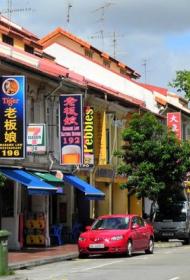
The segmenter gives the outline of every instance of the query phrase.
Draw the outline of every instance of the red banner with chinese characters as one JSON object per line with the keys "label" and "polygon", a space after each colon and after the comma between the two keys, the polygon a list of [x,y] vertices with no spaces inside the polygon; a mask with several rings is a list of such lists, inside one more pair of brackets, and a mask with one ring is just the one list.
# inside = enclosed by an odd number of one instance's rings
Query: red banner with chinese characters
{"label": "red banner with chinese characters", "polygon": [[61,95],[60,98],[60,142],[61,148],[60,146],[61,151],[60,164],[63,165],[78,165],[83,164],[83,120],[82,99],[82,95],[78,94],[73,94],[71,95]]}
{"label": "red banner with chinese characters", "polygon": [[179,112],[175,112],[171,113],[167,113],[167,125],[176,135],[179,140],[181,140],[181,113]]}

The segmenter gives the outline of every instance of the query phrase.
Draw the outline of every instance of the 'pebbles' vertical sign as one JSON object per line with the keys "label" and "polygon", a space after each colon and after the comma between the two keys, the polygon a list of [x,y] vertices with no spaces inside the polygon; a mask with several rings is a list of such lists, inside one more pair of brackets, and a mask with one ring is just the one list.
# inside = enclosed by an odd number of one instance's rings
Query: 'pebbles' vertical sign
{"label": "'pebbles' vertical sign", "polygon": [[25,76],[2,76],[0,79],[0,110],[1,114],[0,137],[0,158],[19,159],[23,159],[25,156]]}
{"label": "'pebbles' vertical sign", "polygon": [[60,98],[60,146],[61,150],[60,155],[61,153],[60,164],[63,165],[78,165],[83,164],[83,122],[82,99],[82,95],[80,94],[76,95],[72,94],[73,95],[61,95]]}
{"label": "'pebbles' vertical sign", "polygon": [[84,108],[84,148],[84,162],[83,167],[89,168],[94,166],[94,111],[92,107],[88,106]]}

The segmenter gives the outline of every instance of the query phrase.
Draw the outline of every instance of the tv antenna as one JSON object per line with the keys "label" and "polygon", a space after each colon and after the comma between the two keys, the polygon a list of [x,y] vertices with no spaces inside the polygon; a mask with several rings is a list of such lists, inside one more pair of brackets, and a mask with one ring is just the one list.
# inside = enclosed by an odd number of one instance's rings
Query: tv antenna
{"label": "tv antenna", "polygon": [[105,14],[105,9],[109,8],[110,6],[114,4],[115,3],[109,2],[106,3],[102,6],[94,10],[93,12],[99,12],[99,11],[101,12],[100,19],[97,21],[101,22],[101,30],[99,31],[100,35],[100,37],[102,40],[102,50],[104,50],[104,30]]}
{"label": "tv antenna", "polygon": [[[124,37],[124,35],[117,35],[115,31],[114,30],[113,34],[104,36],[103,38],[105,39],[106,38],[112,38],[112,41],[113,45],[112,43],[113,49],[113,58],[116,58],[117,40],[117,38],[122,37]],[[96,35],[88,37],[91,39],[102,39],[102,33],[101,35]]]}
{"label": "tv antenna", "polygon": [[145,85],[147,82],[147,73],[150,72],[150,68],[148,72],[147,70],[147,63],[148,59],[144,58],[146,59],[143,59],[143,64],[142,65],[144,68],[144,81]]}
{"label": "tv antenna", "polygon": [[28,7],[20,8],[13,8],[12,5],[12,0],[7,0],[7,9],[5,9],[1,11],[0,10],[0,15],[2,14],[6,14],[9,21],[11,22],[11,18],[13,13],[26,12],[32,11],[32,8]]}
{"label": "tv antenna", "polygon": [[72,7],[71,3],[69,2],[67,6],[67,27],[69,30],[70,18],[70,11]]}

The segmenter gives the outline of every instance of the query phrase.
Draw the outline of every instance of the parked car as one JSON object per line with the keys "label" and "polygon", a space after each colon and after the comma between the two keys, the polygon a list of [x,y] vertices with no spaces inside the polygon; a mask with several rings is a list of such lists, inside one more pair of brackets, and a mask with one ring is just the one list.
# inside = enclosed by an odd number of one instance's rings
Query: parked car
{"label": "parked car", "polygon": [[155,214],[155,218],[153,224],[154,229],[155,233],[155,239],[158,240],[163,241],[167,241],[170,239],[177,239],[184,240],[184,244],[190,244],[190,211],[189,202],[187,201],[179,201],[172,205],[172,207],[165,209],[165,212],[161,212],[158,208]]}
{"label": "parked car", "polygon": [[152,226],[144,221],[140,216],[134,215],[121,215],[111,215],[101,216],[96,219],[92,226],[86,227],[86,231],[80,234],[78,241],[79,255],[80,258],[86,257],[92,254],[109,254],[107,253],[118,254],[125,253],[130,257],[134,251],[144,251],[148,254],[152,254],[154,249],[154,231]]}

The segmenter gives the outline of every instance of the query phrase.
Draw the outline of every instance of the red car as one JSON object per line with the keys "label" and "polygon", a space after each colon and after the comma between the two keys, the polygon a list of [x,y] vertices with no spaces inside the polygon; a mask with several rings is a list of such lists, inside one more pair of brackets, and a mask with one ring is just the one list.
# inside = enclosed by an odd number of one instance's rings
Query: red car
{"label": "red car", "polygon": [[153,227],[145,222],[140,216],[129,214],[131,215],[111,215],[101,216],[96,219],[92,226],[86,227],[86,231],[80,234],[78,241],[79,255],[80,258],[86,257],[91,254],[125,253],[130,257],[134,251],[144,251],[148,254],[152,254],[154,249],[154,234]]}

